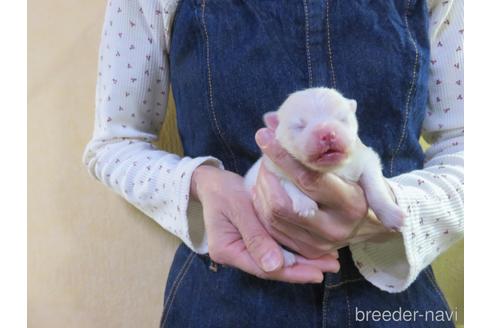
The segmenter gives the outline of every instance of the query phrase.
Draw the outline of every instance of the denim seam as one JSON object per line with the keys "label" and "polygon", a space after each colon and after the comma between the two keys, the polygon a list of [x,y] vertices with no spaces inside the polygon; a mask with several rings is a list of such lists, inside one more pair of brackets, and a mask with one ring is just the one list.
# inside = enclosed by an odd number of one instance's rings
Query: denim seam
{"label": "denim seam", "polygon": [[436,281],[434,279],[428,271],[429,270],[423,270],[425,275],[427,276],[430,281],[433,288],[439,296],[442,302],[448,307],[448,304],[445,298],[440,289],[437,285]]}
{"label": "denim seam", "polygon": [[333,55],[331,43],[330,23],[329,16],[329,1],[331,0],[326,0],[326,20],[327,36],[327,40],[328,52],[329,62],[331,70],[332,85],[336,90],[336,78],[333,61]]}
{"label": "denim seam", "polygon": [[331,289],[336,288],[349,283],[353,283],[357,282],[362,281],[365,279],[363,278],[357,278],[355,279],[349,279],[338,283],[333,285],[327,285],[326,287],[327,289]]}
{"label": "denim seam", "polygon": [[219,138],[227,153],[228,152],[232,159],[234,168],[236,172],[238,172],[238,168],[235,156],[230,146],[226,141],[217,119],[213,99],[213,89],[211,69],[210,60],[210,51],[208,31],[205,19],[205,14],[206,0],[201,0],[201,21],[205,36],[206,52],[207,75],[209,103],[209,111],[212,115],[213,123]]}
{"label": "denim seam", "polygon": [[327,320],[326,322],[327,314],[327,301],[329,291],[328,288],[328,284],[326,276],[325,275],[325,280],[323,293],[322,308],[322,328],[326,328],[327,326]]}
{"label": "denim seam", "polygon": [[408,122],[411,97],[415,89],[417,73],[417,67],[420,55],[416,42],[410,30],[408,18],[410,12],[411,0],[407,0],[407,7],[405,13],[405,26],[407,30],[409,36],[415,50],[415,61],[413,67],[412,80],[407,94],[405,106],[405,114],[402,131],[396,148],[392,155],[390,162],[390,174],[392,177],[394,166],[394,161],[396,157],[399,152],[405,138]]}
{"label": "denim seam", "polygon": [[[325,278],[323,295],[322,306],[322,328],[326,328],[327,321],[326,323],[327,309],[327,299],[329,291],[330,290],[341,286],[347,284],[362,281],[365,279],[363,277],[354,279],[348,279],[333,285],[328,285],[328,281],[325,276]],[[347,301],[348,303],[348,298]]]}
{"label": "denim seam", "polygon": [[167,320],[167,317],[170,311],[171,305],[173,304],[175,296],[176,296],[177,292],[182,281],[191,266],[192,261],[196,254],[197,253],[191,252],[186,259],[184,264],[177,276],[176,280],[173,284],[171,288],[170,294],[167,300],[164,305],[164,314],[161,326],[163,328]]}
{"label": "denim seam", "polygon": [[307,0],[303,0],[304,7],[305,25],[305,40],[306,38],[305,45],[306,49],[307,67],[308,71],[309,87],[312,87],[313,83],[312,67],[310,49],[310,32],[309,17],[309,13],[308,9]]}
{"label": "denim seam", "polygon": [[350,307],[350,303],[349,298],[347,293],[346,296],[347,312],[347,318],[348,328],[351,328],[352,327],[351,322]]}

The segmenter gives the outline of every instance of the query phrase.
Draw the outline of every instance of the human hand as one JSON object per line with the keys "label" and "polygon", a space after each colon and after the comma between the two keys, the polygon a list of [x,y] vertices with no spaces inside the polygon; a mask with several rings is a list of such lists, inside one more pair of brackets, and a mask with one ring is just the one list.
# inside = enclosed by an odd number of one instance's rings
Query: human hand
{"label": "human hand", "polygon": [[212,166],[202,165],[195,170],[192,177],[191,194],[202,203],[205,227],[207,234],[210,258],[215,262],[235,267],[261,278],[298,283],[318,283],[322,281],[324,272],[337,272],[339,268],[336,254],[328,253],[315,259],[306,259],[301,256],[296,256],[296,265],[283,268],[283,257],[280,246],[267,232],[257,217],[252,203],[251,196],[247,191],[242,177],[234,173],[218,169]]}
{"label": "human hand", "polygon": [[314,217],[310,218],[301,217],[292,210],[292,202],[280,184],[279,179],[264,167],[260,168],[255,188],[254,205],[259,217],[266,229],[274,239],[307,258],[316,258],[339,248],[346,246],[351,242],[356,242],[392,233],[380,223],[369,208],[362,188],[356,183],[350,183],[345,181],[333,174],[324,174],[310,170],[298,162],[279,145],[274,136],[274,131],[266,128],[259,130],[256,135],[257,142],[263,152],[267,156],[307,195],[318,203],[319,209]]}

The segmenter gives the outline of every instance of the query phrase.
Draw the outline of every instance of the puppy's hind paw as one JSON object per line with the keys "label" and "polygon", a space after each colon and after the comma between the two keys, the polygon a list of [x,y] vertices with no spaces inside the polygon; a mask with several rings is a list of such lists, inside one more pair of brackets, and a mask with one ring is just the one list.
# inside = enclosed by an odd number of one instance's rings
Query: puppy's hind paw
{"label": "puppy's hind paw", "polygon": [[298,215],[302,217],[309,218],[314,217],[316,213],[316,209],[304,209],[306,210],[297,213]]}
{"label": "puppy's hind paw", "polygon": [[376,212],[376,214],[381,221],[385,227],[395,231],[400,231],[404,224],[405,219],[407,215],[402,209],[395,204],[391,204],[393,205],[383,210],[379,211],[379,213]]}
{"label": "puppy's hind paw", "polygon": [[317,209],[318,211],[318,206],[316,202],[311,199],[307,197],[302,197],[304,198],[300,198],[293,200],[293,209],[296,214],[302,217],[307,218],[311,218],[315,216]]}
{"label": "puppy's hind paw", "polygon": [[296,263],[296,259],[294,254],[284,249],[282,249],[282,251],[284,258],[284,267],[288,267],[292,266]]}

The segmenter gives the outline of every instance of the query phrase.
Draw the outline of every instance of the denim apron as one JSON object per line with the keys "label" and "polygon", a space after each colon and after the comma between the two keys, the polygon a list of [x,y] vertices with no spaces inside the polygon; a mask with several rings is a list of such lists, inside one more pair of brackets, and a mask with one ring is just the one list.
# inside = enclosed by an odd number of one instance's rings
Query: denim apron
{"label": "denim apron", "polygon": [[[426,107],[429,55],[427,1],[416,0],[183,0],[179,3],[174,21],[170,53],[171,80],[177,111],[178,128],[186,155],[191,157],[211,155],[220,159],[228,170],[243,175],[261,155],[254,139],[255,132],[263,126],[262,115],[277,108],[290,93],[307,87],[324,86],[336,88],[346,96],[357,100],[361,140],[379,153],[384,166],[384,176],[389,177],[422,168],[424,155],[418,141]],[[354,265],[348,247],[340,250],[341,271],[336,274],[326,273],[323,283],[302,285],[262,280],[233,268],[214,264],[207,255],[198,255],[182,244],[177,250],[167,283],[161,327],[453,327],[451,322],[430,322],[418,317],[411,321],[397,320],[361,320],[361,311],[448,311],[447,304],[436,284],[431,268],[426,268],[406,291],[392,294],[379,290],[364,279]]]}

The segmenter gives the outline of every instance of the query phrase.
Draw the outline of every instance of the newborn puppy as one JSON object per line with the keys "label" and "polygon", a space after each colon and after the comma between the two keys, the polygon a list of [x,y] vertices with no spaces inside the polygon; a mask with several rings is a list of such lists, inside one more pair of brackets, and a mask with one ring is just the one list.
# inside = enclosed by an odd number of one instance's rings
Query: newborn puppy
{"label": "newborn puppy", "polygon": [[[323,173],[332,173],[347,181],[358,182],[364,191],[369,206],[385,226],[391,229],[398,230],[402,225],[405,214],[394,202],[385,183],[379,157],[376,152],[362,143],[358,136],[358,124],[355,113],[357,105],[356,101],[345,98],[336,90],[327,88],[312,88],[295,92],[288,97],[276,112],[269,112],[264,115],[265,125],[275,130],[275,136],[281,146],[295,158],[308,168]],[[318,205],[298,188],[270,159],[263,155],[253,166],[245,176],[245,184],[249,191],[255,185],[261,161],[263,161],[268,169],[279,177],[281,184],[292,201],[293,210],[299,215],[306,218],[313,217],[318,209]],[[295,256],[285,250],[285,266],[295,264]]]}

